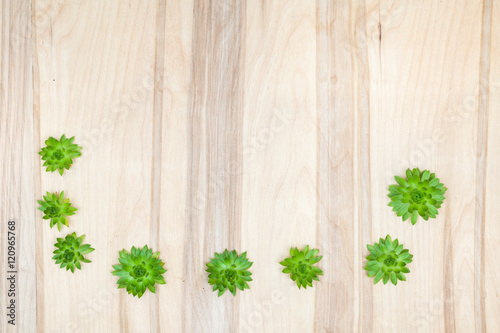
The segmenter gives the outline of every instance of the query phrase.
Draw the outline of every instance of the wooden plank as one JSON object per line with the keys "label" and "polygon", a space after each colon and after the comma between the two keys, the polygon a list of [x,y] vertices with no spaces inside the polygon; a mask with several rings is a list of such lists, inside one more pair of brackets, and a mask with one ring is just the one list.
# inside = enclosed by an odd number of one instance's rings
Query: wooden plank
{"label": "wooden plank", "polygon": [[483,2],[482,15],[481,40],[479,74],[478,110],[476,172],[476,211],[475,218],[474,241],[475,258],[474,265],[474,301],[475,327],[476,331],[486,331],[486,318],[485,299],[486,295],[485,284],[485,248],[486,202],[485,196],[487,189],[486,178],[488,150],[487,152],[488,140],[488,123],[490,103],[490,93],[489,89],[490,85],[491,64],[492,20],[493,1],[487,0]]}
{"label": "wooden plank", "polygon": [[[0,332],[36,332],[36,294],[35,239],[35,190],[39,183],[39,175],[34,158],[36,151],[34,144],[37,131],[36,120],[34,116],[31,61],[32,48],[30,36],[31,30],[30,1],[8,1],[0,5],[0,153],[2,164],[1,181],[1,189],[0,262],[0,287],[1,292],[0,303],[1,310]],[[12,312],[6,307],[11,306],[12,299],[15,303],[15,317],[8,317]],[[15,253],[13,266],[8,265],[12,260],[9,246],[13,246]],[[8,221],[15,221],[15,230],[8,229]],[[15,280],[6,280],[13,276]],[[7,273],[14,271],[18,273]]]}
{"label": "wooden plank", "polygon": [[[191,208],[187,206],[188,162],[188,111],[191,106],[190,94],[193,77],[192,37],[193,31],[193,11],[194,1],[167,1],[165,10],[165,14],[164,71],[162,82],[157,84],[157,89],[163,90],[162,137],[161,210],[159,230],[160,246],[163,255],[166,259],[167,279],[167,284],[158,289],[160,316],[160,331],[181,332],[184,324],[183,314],[184,310],[182,306],[185,295],[185,257],[187,242],[189,238],[186,228],[186,222],[192,210],[197,211],[195,206]],[[193,288],[189,292],[195,294],[197,289]]]}
{"label": "wooden plank", "polygon": [[193,64],[190,86],[189,107],[187,111],[188,161],[187,205],[188,213],[185,223],[184,297],[179,305],[182,306],[183,331],[190,332],[223,330],[229,332],[236,331],[238,326],[239,298],[228,294],[218,299],[207,284],[206,263],[217,252],[236,249],[238,253],[244,252],[240,245],[241,221],[241,175],[231,172],[230,165],[240,163],[239,151],[241,146],[243,75],[242,67],[244,54],[243,42],[244,30],[245,3],[235,3],[224,1],[216,2],[202,0],[193,2],[193,38],[192,42]]}
{"label": "wooden plank", "polygon": [[[389,233],[407,246],[414,255],[408,282],[396,288],[374,287],[374,330],[379,331],[431,331],[436,332],[461,330],[474,331],[473,305],[474,301],[474,232],[474,212],[473,205],[475,189],[475,122],[471,121],[474,111],[462,110],[468,96],[474,97],[478,77],[480,20],[481,6],[477,3],[439,3],[410,4],[396,1],[393,6],[384,3],[380,9],[380,31],[369,43],[371,128],[372,166],[373,192],[373,237],[377,239]],[[450,188],[446,202],[436,220],[428,222],[421,220],[413,227],[407,222],[402,224],[387,206],[387,186],[394,182],[393,175],[402,175],[407,167],[429,168]]]}
{"label": "wooden plank", "polygon": [[499,139],[500,115],[498,111],[500,107],[500,41],[498,37],[500,33],[500,3],[496,1],[485,2],[483,16],[491,15],[490,21],[483,19],[483,38],[484,48],[483,53],[484,57],[483,63],[484,69],[480,83],[482,101],[481,106],[483,114],[482,125],[486,127],[485,140],[482,153],[484,157],[484,182],[482,186],[484,193],[482,210],[484,221],[482,239],[483,250],[482,254],[484,267],[478,271],[484,275],[483,285],[484,291],[477,296],[483,297],[484,307],[484,325],[489,333],[500,331],[500,274],[498,270],[500,263],[498,255],[500,251],[500,228],[497,218],[500,212],[498,203],[500,198],[500,189],[495,185],[500,174],[500,161],[498,157],[500,153]]}
{"label": "wooden plank", "polygon": [[[364,5],[357,2],[341,2],[317,1],[317,16],[318,23],[317,42],[317,88],[318,155],[317,184],[318,193],[317,214],[317,237],[325,256],[322,264],[325,269],[325,280],[316,296],[315,309],[315,328],[319,331],[351,331],[360,326],[367,329],[372,325],[372,315],[371,306],[364,307],[372,302],[372,289],[367,279],[359,280],[361,260],[357,259],[359,242],[367,241],[371,227],[369,163],[370,155],[367,138],[369,134],[369,112],[365,87],[358,87],[359,79],[356,69],[362,62],[366,63],[367,53],[365,40],[356,40],[354,28],[364,29],[364,21],[356,28],[358,15],[363,15]],[[364,310],[361,319],[358,315],[358,308]],[[359,71],[366,73],[365,68]]]}
{"label": "wooden plank", "polygon": [[252,267],[254,281],[250,284],[251,290],[240,295],[240,332],[312,331],[314,325],[314,300],[317,288],[300,290],[289,277],[280,271],[284,268],[278,263],[288,257],[290,246],[302,248],[309,244],[313,248],[320,246],[316,239],[316,148],[315,43],[315,2],[274,1],[270,2],[247,2],[245,58],[244,134],[242,151],[243,163],[237,170],[243,174],[243,189],[242,248],[255,263]]}
{"label": "wooden plank", "polygon": [[[155,51],[157,28],[157,2],[115,1],[97,2],[37,1],[34,8],[35,24],[34,34],[37,48],[35,60],[37,98],[35,102],[39,109],[41,144],[49,136],[74,135],[83,148],[83,154],[63,176],[42,172],[41,188],[36,192],[38,198],[46,191],[64,191],[79,210],[70,220],[70,227],[58,232],[56,228],[50,229],[39,212],[35,218],[42,225],[37,236],[40,244],[38,262],[41,267],[38,278],[42,283],[38,290],[40,294],[38,302],[43,311],[38,313],[38,330],[62,332],[84,330],[88,332],[116,331],[129,332],[147,331],[155,325],[149,319],[155,309],[150,309],[151,297],[147,293],[140,301],[115,288],[117,278],[111,275],[112,265],[118,263],[118,250],[151,243],[152,208],[153,152],[154,89],[149,84],[155,77]],[[97,250],[88,256],[93,262],[74,274],[59,269],[50,257],[56,238],[73,231],[87,235],[86,240]]]}

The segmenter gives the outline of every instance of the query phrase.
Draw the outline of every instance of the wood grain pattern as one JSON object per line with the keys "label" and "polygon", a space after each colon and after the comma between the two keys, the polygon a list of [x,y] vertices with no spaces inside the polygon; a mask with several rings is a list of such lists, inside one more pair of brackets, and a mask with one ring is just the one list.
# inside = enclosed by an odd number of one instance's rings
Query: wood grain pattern
{"label": "wood grain pattern", "polygon": [[[340,1],[121,0],[99,1],[55,0],[5,0],[0,7],[0,109],[1,195],[0,282],[1,332],[500,332],[500,228],[497,223],[499,170],[500,88],[500,4],[497,0],[424,1],[372,0]],[[387,186],[408,167],[430,168],[448,186],[447,199],[436,220],[402,224],[387,205]],[[150,244],[166,262],[166,284],[138,299],[116,289],[116,278],[110,274],[120,249]],[[407,282],[395,286],[373,285],[363,269],[367,245],[390,233],[415,254]],[[204,265],[215,252],[226,248],[246,251],[253,264],[251,290],[217,298],[208,284]],[[290,245],[319,247],[325,274],[313,289],[299,290],[281,271],[279,261],[287,256]],[[75,135],[84,153],[64,176],[44,172],[37,153],[48,136]],[[91,262],[74,274],[59,269],[51,259],[55,238],[75,230],[97,249],[90,256]],[[64,191],[79,210],[65,230],[50,229],[35,204],[45,191]],[[10,219],[17,221],[17,326],[6,323],[7,289],[7,223]]]}
{"label": "wood grain pattern", "polygon": [[[21,332],[32,332],[36,326],[37,273],[35,255],[37,245],[35,241],[35,198],[39,188],[38,173],[38,160],[35,156],[38,137],[37,121],[33,101],[32,51],[30,18],[31,14],[30,3],[25,1],[4,2],[0,8],[0,126],[0,153],[2,165],[1,180],[1,200],[0,253],[0,285],[1,291],[0,304],[1,312],[0,331],[8,332],[7,318],[7,308],[10,304],[10,298],[15,300],[18,314],[23,313],[22,319],[17,318],[15,329]],[[13,270],[7,267],[8,232],[7,225],[8,221],[16,221],[16,243],[15,248],[17,261]],[[6,280],[12,275],[6,271],[17,271],[17,291],[14,297],[6,298],[11,292],[11,283]]]}
{"label": "wood grain pattern", "polygon": [[500,209],[497,204],[500,197],[499,187],[495,185],[495,181],[499,174],[498,169],[500,165],[497,157],[499,153],[498,137],[497,129],[500,124],[500,116],[497,111],[500,107],[500,41],[498,37],[500,32],[500,2],[493,1],[487,4],[492,12],[484,15],[490,15],[489,23],[491,30],[483,38],[483,43],[489,43],[489,56],[485,56],[484,70],[480,83],[485,98],[482,105],[483,111],[487,116],[483,123],[488,134],[484,146],[485,153],[484,162],[485,182],[482,212],[483,222],[483,270],[483,302],[483,324],[489,332],[500,331],[500,316],[496,315],[500,312],[500,273],[495,269],[500,263],[497,254],[500,248],[500,226],[493,221],[499,213]]}
{"label": "wood grain pattern", "polygon": [[233,4],[208,1],[195,1],[193,5],[193,41],[192,78],[190,84],[190,105],[188,113],[188,183],[187,206],[191,211],[186,220],[186,244],[184,272],[185,279],[184,290],[184,297],[179,305],[183,306],[183,331],[190,332],[207,330],[216,331],[223,320],[228,331],[236,331],[238,327],[239,298],[215,299],[211,290],[205,283],[205,263],[213,254],[227,248],[240,251],[241,199],[241,176],[228,170],[231,165],[240,163],[238,152],[241,145],[242,105],[243,84],[241,67],[244,50],[242,43],[244,31],[243,16],[245,12],[243,3]]}
{"label": "wood grain pattern", "polygon": [[[355,31],[358,18],[363,27],[363,10],[356,3],[319,1],[317,12],[317,23],[320,28],[317,41],[317,118],[319,130],[318,141],[318,168],[317,175],[318,197],[317,222],[318,244],[323,248],[329,249],[324,260],[325,276],[329,282],[325,287],[325,292],[318,293],[316,300],[316,330],[336,331],[355,327],[356,303],[359,309],[363,309],[363,318],[356,320],[356,325],[371,325],[372,314],[371,305],[366,309],[364,305],[371,302],[372,291],[368,281],[359,279],[360,270],[355,267],[361,264],[356,246],[363,238],[365,226],[369,227],[371,214],[369,190],[369,143],[366,139],[369,129],[369,123],[366,87],[356,87],[357,77],[367,58],[366,44],[358,44],[355,39]],[[365,131],[361,132],[356,131],[357,126]],[[351,47],[354,52],[344,52]],[[347,46],[346,41],[355,41]],[[362,294],[354,291],[362,289]]]}

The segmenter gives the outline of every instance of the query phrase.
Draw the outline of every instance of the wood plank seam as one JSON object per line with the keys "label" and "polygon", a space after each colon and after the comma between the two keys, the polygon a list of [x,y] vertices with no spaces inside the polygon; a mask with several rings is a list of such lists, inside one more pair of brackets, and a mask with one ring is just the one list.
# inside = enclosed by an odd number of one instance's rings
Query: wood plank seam
{"label": "wood plank seam", "polygon": [[486,175],[487,143],[488,141],[488,127],[490,71],[491,51],[491,36],[493,4],[493,0],[484,0],[483,5],[481,33],[480,67],[479,72],[479,101],[477,139],[476,183],[476,204],[474,238],[475,259],[474,268],[474,292],[475,314],[475,322],[476,332],[486,332],[485,291],[485,213]]}
{"label": "wood plank seam", "polygon": [[[164,76],[165,74],[164,66],[165,56],[165,31],[166,9],[166,0],[159,0],[157,14],[157,27],[155,49],[155,58],[154,73],[155,79],[153,112],[152,147],[151,199],[152,197],[151,208],[151,219],[150,228],[151,246],[154,251],[159,251],[160,226],[161,218],[160,214],[161,210],[161,192],[162,150],[162,136],[163,112],[169,110],[164,110],[163,99]],[[150,302],[150,325],[152,332],[161,332],[159,306],[159,301],[158,297],[151,297]]]}
{"label": "wood plank seam", "polygon": [[[357,150],[357,166],[359,175],[357,179],[359,195],[360,199],[358,203],[358,236],[360,248],[359,256],[363,259],[358,262],[364,267],[364,254],[366,250],[365,244],[370,244],[373,242],[372,237],[372,225],[373,221],[372,217],[371,182],[372,184],[370,162],[371,164],[370,111],[370,85],[361,83],[370,81],[370,72],[368,56],[366,10],[366,1],[360,0],[357,16],[359,23],[357,26],[361,35],[359,39],[354,36],[353,42],[358,43],[355,60],[355,67],[357,74],[355,84],[353,88],[357,92],[356,109],[355,128],[360,130],[357,136],[358,143],[355,146]],[[358,329],[363,332],[369,332],[373,331],[373,284],[371,279],[367,279],[364,270],[361,270],[361,284],[360,288],[362,291],[359,313],[360,313]],[[378,41],[379,47],[378,53],[380,66],[382,66],[382,55],[381,51],[382,39],[382,28],[380,20],[380,6],[378,15],[379,21],[378,25],[379,31]]]}

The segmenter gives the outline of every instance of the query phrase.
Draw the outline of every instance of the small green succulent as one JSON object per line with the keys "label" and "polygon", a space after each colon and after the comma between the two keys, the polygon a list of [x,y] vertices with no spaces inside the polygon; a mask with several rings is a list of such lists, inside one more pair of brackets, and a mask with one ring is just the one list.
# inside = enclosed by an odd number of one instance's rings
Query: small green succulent
{"label": "small green succulent", "polygon": [[218,296],[220,297],[228,289],[235,297],[237,288],[243,291],[250,288],[247,282],[252,281],[251,274],[252,274],[248,269],[252,266],[253,262],[250,262],[246,257],[246,251],[239,256],[235,250],[230,252],[226,249],[221,253],[215,253],[214,257],[205,265],[209,268],[205,271],[210,272],[208,276],[210,285],[213,285],[213,291],[218,290]]}
{"label": "small green succulent", "polygon": [[67,140],[64,133],[59,140],[55,139],[54,137],[50,137],[45,141],[46,147],[42,148],[39,153],[44,161],[43,166],[47,166],[46,171],[49,172],[59,171],[60,175],[63,175],[64,169],[69,170],[73,162],[73,159],[81,156],[81,147],[73,143],[74,139],[74,136]]}
{"label": "small green succulent", "polygon": [[406,172],[406,179],[395,175],[395,179],[398,184],[390,185],[389,188],[390,193],[388,195],[391,199],[389,206],[393,207],[393,211],[397,212],[397,216],[401,216],[404,222],[411,217],[412,226],[417,222],[418,214],[425,220],[436,217],[439,209],[445,199],[444,195],[447,189],[428,169],[421,172],[418,168],[414,168],[412,172],[409,168]]}
{"label": "small green succulent", "polygon": [[51,193],[47,192],[45,197],[43,196],[44,200],[38,200],[38,203],[41,205],[38,209],[44,213],[43,219],[50,219],[50,225],[51,229],[55,224],[60,232],[62,224],[68,226],[68,221],[67,216],[74,215],[77,208],[73,207],[68,198],[64,198],[64,190],[59,195],[56,193]]}
{"label": "small green succulent", "polygon": [[123,250],[119,252],[119,259],[120,264],[112,266],[115,270],[111,273],[120,278],[117,282],[119,288],[126,288],[128,293],[140,298],[148,288],[152,293],[156,293],[155,283],[166,284],[163,275],[167,270],[163,268],[164,262],[159,258],[160,252],[154,253],[146,244],[142,249],[140,248],[132,247],[130,252]]}
{"label": "small green succulent", "polygon": [[312,280],[320,281],[318,276],[323,275],[323,271],[313,265],[321,260],[323,256],[318,256],[319,250],[317,249],[313,249],[309,250],[309,246],[307,246],[300,252],[297,247],[294,249],[290,248],[290,257],[279,263],[286,267],[282,272],[286,274],[290,274],[290,278],[295,281],[299,289],[303,286],[306,290],[308,286],[312,287]]}
{"label": "small green succulent", "polygon": [[94,248],[91,248],[89,244],[82,245],[85,235],[79,237],[73,232],[72,234],[68,234],[65,238],[57,238],[57,242],[58,243],[54,244],[57,249],[52,253],[56,254],[51,258],[54,259],[56,264],[61,264],[60,268],[66,267],[66,270],[71,270],[72,273],[74,273],[75,267],[81,271],[81,266],[80,262],[87,263],[92,262],[83,256],[94,251]]}
{"label": "small green succulent", "polygon": [[379,243],[374,243],[374,245],[366,245],[370,253],[366,258],[368,261],[364,269],[368,271],[367,275],[370,277],[375,277],[374,284],[378,283],[382,278],[385,285],[390,280],[395,285],[397,284],[397,280],[406,281],[405,273],[409,273],[411,271],[405,266],[412,262],[413,255],[409,253],[409,249],[403,249],[403,245],[398,243],[397,239],[393,241],[388,234],[385,239],[380,238]]}

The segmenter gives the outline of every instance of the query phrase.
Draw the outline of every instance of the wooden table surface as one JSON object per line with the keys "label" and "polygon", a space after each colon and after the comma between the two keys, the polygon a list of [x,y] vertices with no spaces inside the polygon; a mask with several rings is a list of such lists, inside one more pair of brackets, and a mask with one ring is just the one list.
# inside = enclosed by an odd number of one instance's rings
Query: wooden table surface
{"label": "wooden table surface", "polygon": [[[265,1],[183,0],[2,0],[0,8],[0,88],[1,215],[0,300],[2,332],[474,332],[500,332],[500,133],[500,0],[405,1],[401,0],[272,0]],[[409,166],[432,170],[449,189],[437,219],[403,224],[387,205],[388,185]],[[117,279],[110,273],[121,249],[147,244],[160,251],[166,266],[166,284],[138,299],[115,287]],[[367,245],[388,234],[400,240],[415,256],[406,282],[393,285],[374,284],[363,271]],[[253,262],[251,289],[218,298],[208,285],[205,262],[225,248],[246,251]],[[312,289],[299,290],[279,266],[291,246],[303,247],[308,244],[321,250],[324,275]],[[75,136],[84,153],[63,176],[45,172],[38,153],[48,136]],[[57,267],[51,258],[56,238],[75,231],[96,249],[88,258],[94,261],[73,274]],[[64,190],[78,210],[61,232],[50,228],[35,204],[44,192]],[[16,221],[16,326],[7,325],[7,221]]]}

